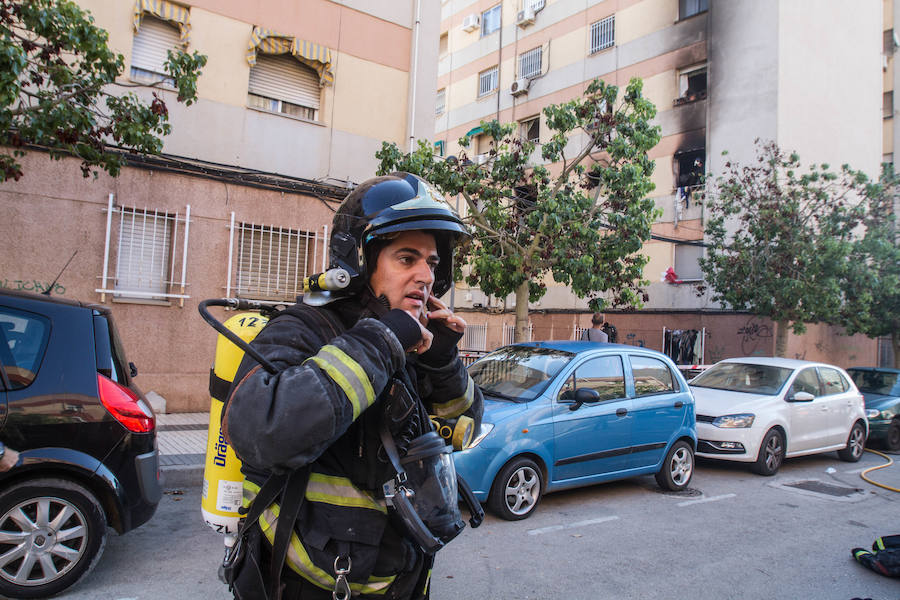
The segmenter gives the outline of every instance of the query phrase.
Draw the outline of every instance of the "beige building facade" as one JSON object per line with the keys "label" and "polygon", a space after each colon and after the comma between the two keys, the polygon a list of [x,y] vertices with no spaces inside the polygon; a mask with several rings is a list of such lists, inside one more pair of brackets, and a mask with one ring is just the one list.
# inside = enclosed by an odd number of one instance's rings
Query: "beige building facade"
{"label": "beige building facade", "polygon": [[[140,370],[136,383],[168,412],[207,410],[209,405],[208,384],[217,335],[200,317],[196,308],[203,298],[239,297],[291,301],[302,291],[302,275],[321,272],[327,264],[327,239],[334,210],[350,188],[374,174],[377,164],[374,154],[384,140],[406,147],[432,135],[436,82],[439,6],[419,0],[376,3],[353,0],[273,0],[250,3],[233,0],[201,0],[172,3],[155,0],[77,0],[109,34],[109,47],[125,56],[124,85],[163,80],[162,63],[167,49],[180,47],[209,56],[198,82],[199,101],[189,108],[179,104],[164,81],[160,92],[169,107],[173,133],[165,139],[162,157],[133,157],[118,177],[82,178],[77,159],[54,161],[37,149],[23,160],[24,178],[0,185],[0,287],[39,291],[50,287],[57,296],[110,305],[128,355]],[[149,98],[149,89],[122,87]],[[70,257],[71,263],[51,286]]]}
{"label": "beige building facade", "polygon": [[[644,272],[649,298],[642,312],[606,315],[620,329],[620,341],[664,349],[665,330],[705,331],[705,363],[748,352],[742,340],[748,330],[773,332],[774,324],[744,326],[750,316],[731,313],[696,291],[703,278],[697,262],[703,251],[704,212],[694,193],[703,176],[723,172],[725,150],[734,161],[753,160],[755,139],[772,140],[809,162],[846,163],[876,176],[883,156],[891,155],[878,141],[889,136],[878,100],[893,80],[894,59],[885,57],[881,43],[893,15],[894,1],[851,3],[833,0],[811,3],[800,0],[448,0],[442,3],[434,142],[437,150],[451,156],[461,151],[457,140],[489,119],[519,123],[522,134],[539,142],[549,136],[540,110],[579,96],[594,77],[624,87],[633,76],[643,78],[645,95],[657,106],[662,141],[649,153],[656,163],[653,198],[663,214],[653,227],[654,237],[642,250],[650,260]],[[877,364],[878,343],[858,335],[849,340],[833,328],[813,326],[807,336],[790,340],[789,355],[842,364]],[[531,304],[533,337],[571,338],[590,322],[586,303],[564,287],[551,285],[539,303]],[[508,330],[515,298],[488,298],[478,290],[457,287],[454,304],[460,309],[488,310]],[[767,341],[752,348],[753,353],[771,354],[774,346]],[[494,324],[489,338],[500,338],[501,326]],[[678,282],[666,281],[663,276],[670,268]],[[475,137],[473,153],[482,151]]]}

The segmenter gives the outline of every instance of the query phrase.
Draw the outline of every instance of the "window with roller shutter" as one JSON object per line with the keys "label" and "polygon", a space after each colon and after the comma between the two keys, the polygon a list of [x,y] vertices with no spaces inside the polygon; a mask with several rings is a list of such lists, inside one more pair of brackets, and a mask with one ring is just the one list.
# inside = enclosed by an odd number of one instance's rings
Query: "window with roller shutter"
{"label": "window with roller shutter", "polygon": [[251,66],[248,91],[248,104],[252,107],[310,120],[317,120],[320,106],[320,92],[319,77],[316,71],[304,65],[291,56],[283,55],[270,56],[259,55],[255,65]]}
{"label": "window with roller shutter", "polygon": [[180,38],[179,30],[166,22],[149,15],[144,15],[139,29],[135,34],[133,40],[130,75],[132,80],[153,83],[161,81],[174,87],[174,81],[166,75],[164,64],[168,58],[168,50],[179,50]]}

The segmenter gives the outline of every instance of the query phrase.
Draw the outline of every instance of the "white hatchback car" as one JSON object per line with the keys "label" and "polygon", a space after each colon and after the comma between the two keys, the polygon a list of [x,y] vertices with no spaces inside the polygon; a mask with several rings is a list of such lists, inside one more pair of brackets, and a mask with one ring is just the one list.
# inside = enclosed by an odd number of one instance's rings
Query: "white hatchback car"
{"label": "white hatchback car", "polygon": [[842,460],[853,462],[861,459],[868,431],[863,398],[845,371],[833,365],[791,359],[753,357],[727,359],[716,364],[691,381],[690,386],[695,398],[698,444],[696,455],[701,457],[751,463],[752,471],[764,475],[774,475],[786,458],[836,450]]}

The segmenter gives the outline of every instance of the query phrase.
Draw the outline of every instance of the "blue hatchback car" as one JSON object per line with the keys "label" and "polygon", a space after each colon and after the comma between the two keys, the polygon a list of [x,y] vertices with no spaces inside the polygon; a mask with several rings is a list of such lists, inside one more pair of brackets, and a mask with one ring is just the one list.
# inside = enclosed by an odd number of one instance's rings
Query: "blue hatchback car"
{"label": "blue hatchback car", "polygon": [[454,454],[457,472],[463,476],[478,498],[497,515],[510,521],[530,517],[546,492],[654,473],[659,486],[674,491],[685,489],[692,478],[697,440],[693,398],[686,382],[670,359],[659,352],[634,346],[575,341],[547,341],[504,346],[469,366],[469,373],[485,395],[483,425],[467,449]]}

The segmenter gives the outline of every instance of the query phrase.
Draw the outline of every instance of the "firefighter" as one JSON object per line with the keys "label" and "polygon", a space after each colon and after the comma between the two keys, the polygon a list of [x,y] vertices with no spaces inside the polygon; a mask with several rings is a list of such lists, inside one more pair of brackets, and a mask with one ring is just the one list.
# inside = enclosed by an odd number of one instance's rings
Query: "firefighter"
{"label": "firefighter", "polygon": [[[433,552],[461,530],[455,482],[444,481],[450,455],[429,453],[433,426],[429,414],[450,421],[464,415],[480,426],[483,397],[459,358],[456,346],[467,324],[438,299],[452,284],[454,246],[469,233],[431,184],[406,172],[368,179],[347,196],[334,217],[330,248],[331,267],[346,270],[351,283],[340,291],[318,293],[315,307],[305,302],[292,305],[270,321],[251,344],[280,371],[272,375],[246,356],[235,377],[223,419],[223,430],[243,464],[245,504],[256,530],[243,538],[232,588],[237,598],[329,599],[338,598],[428,599]],[[430,503],[427,516],[394,509],[385,482],[395,481],[415,504]],[[398,461],[412,467],[413,454],[438,461],[425,467],[432,481],[416,483],[416,468],[398,477]],[[278,529],[286,515],[293,527]]]}

